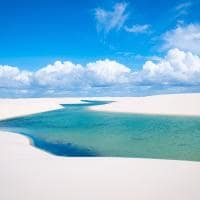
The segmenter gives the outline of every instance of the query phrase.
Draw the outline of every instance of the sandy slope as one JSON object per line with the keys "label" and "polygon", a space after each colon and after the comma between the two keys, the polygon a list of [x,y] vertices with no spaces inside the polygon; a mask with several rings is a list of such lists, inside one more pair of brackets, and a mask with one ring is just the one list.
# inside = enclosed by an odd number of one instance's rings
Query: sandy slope
{"label": "sandy slope", "polygon": [[[0,200],[12,200],[16,199],[25,200],[53,200],[57,199],[62,200],[66,199],[73,200],[109,200],[113,199],[118,200],[131,200],[135,199],[140,200],[167,200],[171,199],[176,200],[200,200],[200,194],[199,190],[200,180],[200,162],[175,161],[144,159],[112,158],[70,158],[54,156],[33,147],[29,144],[29,140],[23,136],[12,133],[0,132]],[[2,119],[45,111],[54,109],[61,108],[60,103],[66,103],[79,102],[79,99],[63,99],[34,99],[0,100],[0,119]],[[180,104],[184,103],[187,106],[181,107],[190,114],[194,114],[194,108],[199,109],[199,96],[191,95],[182,95],[180,99],[180,94],[176,99],[181,100]],[[117,109],[120,104],[120,111],[127,111],[127,108],[123,106],[124,102],[129,102],[130,108],[134,113],[135,98],[113,98],[120,103],[114,103],[109,106],[114,105],[112,110],[119,111]],[[169,96],[164,96],[161,100],[168,101]],[[179,108],[179,114],[187,113]],[[148,105],[157,105],[151,100]],[[194,106],[188,107],[189,103],[193,102]],[[166,105],[162,101],[157,104]],[[149,99],[157,97],[145,97]],[[109,105],[105,105],[104,108],[108,108]],[[190,101],[185,99],[190,97]],[[150,109],[147,105],[146,110]]]}
{"label": "sandy slope", "polygon": [[155,114],[159,114],[180,115],[189,115],[200,116],[200,93],[196,94],[185,94],[163,95],[152,96],[142,97],[138,97],[120,98],[116,99],[117,101],[113,103],[105,105],[101,105],[93,107],[90,108],[97,111],[122,112],[136,113]]}
{"label": "sandy slope", "polygon": [[11,133],[0,133],[0,184],[1,188],[0,197],[1,200],[13,200],[17,199],[24,200],[53,200],[57,199],[62,200],[66,199],[73,200],[109,200],[113,199],[118,200],[131,200],[135,199],[140,200],[167,200],[171,199],[176,200],[200,200],[200,194],[199,190],[200,180],[200,163],[194,162],[158,160],[144,159],[110,158],[70,158],[53,156],[39,150],[29,145],[28,139],[22,136]]}
{"label": "sandy slope", "polygon": [[34,98],[30,99],[26,98],[28,99],[0,99],[0,120],[9,118],[38,113],[39,112],[43,112],[57,109],[61,109],[63,107],[59,104],[70,103],[79,103],[81,99],[77,98]]}

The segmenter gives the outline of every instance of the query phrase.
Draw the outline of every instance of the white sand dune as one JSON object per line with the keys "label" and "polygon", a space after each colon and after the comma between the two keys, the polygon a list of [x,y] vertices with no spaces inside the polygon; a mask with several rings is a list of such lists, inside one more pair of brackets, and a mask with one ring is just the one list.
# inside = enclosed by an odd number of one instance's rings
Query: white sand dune
{"label": "white sand dune", "polygon": [[[49,154],[30,145],[29,140],[25,137],[17,134],[4,132],[0,131],[0,200],[13,200],[17,199],[22,200],[53,200],[57,199],[62,200],[109,200],[113,199],[118,200],[131,200],[135,199],[140,200],[170,200],[200,200],[200,195],[199,189],[200,181],[200,162],[179,161],[148,159],[122,158],[75,158],[59,157]],[[61,108],[60,103],[66,103],[79,102],[80,99],[57,98],[59,99],[36,99],[0,100],[0,119],[3,119]],[[182,102],[185,102],[185,107],[181,108],[188,110],[187,112],[180,109],[174,113],[179,114],[194,114],[193,108],[199,109],[198,99],[200,95],[181,95]],[[128,108],[122,108],[125,101],[129,102],[130,108],[134,110],[131,105],[135,106],[135,100],[130,100],[133,98],[113,98],[119,102],[113,103],[113,111],[117,111],[118,106],[120,106],[120,111],[126,111]],[[108,104],[94,108],[107,108]],[[163,101],[171,95],[163,96]],[[191,108],[188,103],[196,103]],[[180,100],[180,94],[174,99]],[[154,97],[147,97],[149,100]],[[152,103],[155,109],[156,104]],[[163,102],[158,101],[161,105]],[[185,100],[187,98],[191,100]]]}
{"label": "white sand dune", "polygon": [[28,98],[24,99],[0,99],[0,120],[5,119],[16,117],[43,112],[59,109],[60,109],[63,107],[59,104],[70,103],[78,103],[80,102],[80,98],[29,98],[31,99]]}
{"label": "white sand dune", "polygon": [[199,93],[193,94],[181,94],[165,95],[161,95],[142,97],[117,98],[113,100],[116,100],[116,102],[109,104],[96,106],[89,108],[97,111],[118,112],[139,113],[146,114],[155,114],[176,115],[187,115],[200,116],[200,95]]}
{"label": "white sand dune", "polygon": [[196,162],[174,161],[161,160],[141,159],[113,158],[75,158],[57,157],[41,151],[29,145],[28,139],[20,135],[5,133],[0,133],[0,184],[1,188],[0,197],[1,200],[13,200],[17,199],[24,200],[53,200],[57,199],[62,200],[66,199],[75,200],[100,200],[104,199],[109,200],[113,199],[118,200],[131,200],[135,199],[140,200],[167,200],[171,199],[178,200],[200,200],[199,188],[200,182],[200,163]]}

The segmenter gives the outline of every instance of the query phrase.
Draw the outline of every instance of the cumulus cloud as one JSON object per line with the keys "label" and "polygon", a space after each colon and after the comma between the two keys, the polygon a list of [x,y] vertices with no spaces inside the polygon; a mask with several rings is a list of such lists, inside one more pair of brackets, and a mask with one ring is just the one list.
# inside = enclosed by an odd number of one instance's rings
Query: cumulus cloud
{"label": "cumulus cloud", "polygon": [[115,61],[111,61],[107,59],[105,60],[100,60],[92,63],[88,63],[87,66],[86,70],[90,81],[90,84],[93,86],[102,86],[106,85],[106,86],[110,85],[127,83],[129,81],[129,77],[128,77],[131,71],[129,68]]}
{"label": "cumulus cloud", "polygon": [[125,66],[112,60],[107,59],[105,60],[99,60],[95,62],[89,63],[84,67],[82,65],[73,63],[68,61],[65,62],[57,61],[53,64],[45,67],[35,72],[33,76],[36,84],[41,87],[45,87],[53,89],[55,88],[60,89],[64,88],[67,89],[77,87],[86,87],[107,86],[127,82],[127,78],[126,76],[131,70]]}
{"label": "cumulus cloud", "polygon": [[84,84],[83,79],[84,70],[82,66],[78,64],[77,65],[72,63],[73,62],[65,61],[67,62],[56,61],[53,65],[49,65],[39,70],[34,74],[34,78],[37,84],[40,86],[52,88],[63,88],[78,87]]}
{"label": "cumulus cloud", "polygon": [[190,24],[186,26],[179,26],[176,28],[167,32],[163,35],[164,45],[163,44],[163,49],[178,48],[181,50],[188,51],[189,51],[196,54],[200,54],[200,25],[198,24]]}
{"label": "cumulus cloud", "polygon": [[176,48],[169,50],[165,57],[156,60],[147,60],[140,70],[134,70],[113,60],[107,59],[89,63],[84,66],[67,61],[63,62],[57,61],[53,64],[48,65],[35,72],[23,71],[16,67],[8,66],[0,66],[0,87],[1,97],[15,94],[15,96],[52,96],[56,95],[60,96],[65,95],[72,96],[83,95],[81,96],[110,95],[126,95],[137,94],[141,95],[139,91],[149,94],[153,93],[152,88],[165,88],[162,92],[171,90],[176,87],[183,87],[186,89],[180,91],[187,91],[193,86],[198,86],[198,92],[200,89],[200,56],[199,56],[188,51],[182,51]]}
{"label": "cumulus cloud", "polygon": [[150,25],[148,24],[140,25],[136,24],[136,25],[131,26],[133,27],[127,27],[126,25],[125,29],[127,32],[136,33],[147,33],[150,27]]}
{"label": "cumulus cloud", "polygon": [[61,62],[62,61],[57,61],[42,68],[35,72],[31,72],[20,70],[19,68],[10,66],[0,66],[0,87],[9,88],[16,88],[20,89],[29,88],[34,88],[38,89],[45,88],[50,92],[57,90],[66,90],[74,88],[97,87],[102,87],[120,84],[127,83],[129,79],[128,76],[132,70],[127,67],[115,61],[106,59],[104,60],[98,60],[95,62],[88,63],[85,67],[79,64],[75,64],[69,61]]}
{"label": "cumulus cloud", "polygon": [[115,4],[112,11],[108,11],[104,9],[100,8],[95,9],[95,18],[97,22],[97,30],[99,31],[103,31],[106,33],[110,32],[113,29],[115,29],[119,30],[124,24],[127,19],[128,15],[125,11],[126,11],[127,5],[126,3],[119,3]]}
{"label": "cumulus cloud", "polygon": [[26,87],[30,85],[32,81],[32,73],[27,71],[19,70],[19,68],[6,65],[0,65],[0,87],[5,88],[11,88]]}
{"label": "cumulus cloud", "polygon": [[190,52],[185,52],[180,50],[176,48],[177,49],[172,49],[168,51],[167,55],[157,63],[151,62],[153,61],[148,61],[144,64],[141,72],[139,73],[140,79],[143,83],[148,82],[150,85],[150,83],[167,85],[173,85],[173,84],[177,85],[184,84],[193,85],[200,84],[200,57],[197,55],[195,55]]}

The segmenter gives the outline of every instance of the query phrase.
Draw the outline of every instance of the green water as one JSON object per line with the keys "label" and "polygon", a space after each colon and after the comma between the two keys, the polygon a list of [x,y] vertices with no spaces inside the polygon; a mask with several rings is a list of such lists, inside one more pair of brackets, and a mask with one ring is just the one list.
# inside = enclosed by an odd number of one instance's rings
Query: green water
{"label": "green water", "polygon": [[89,104],[65,105],[64,109],[13,119],[2,121],[0,123],[0,129],[5,130],[12,131],[27,135],[32,138],[34,145],[39,148],[57,155],[68,156],[111,156],[130,157],[153,158],[200,161],[200,117],[161,116],[151,115],[143,115],[101,112],[92,111],[88,109],[89,106],[107,103],[105,102],[89,102]]}

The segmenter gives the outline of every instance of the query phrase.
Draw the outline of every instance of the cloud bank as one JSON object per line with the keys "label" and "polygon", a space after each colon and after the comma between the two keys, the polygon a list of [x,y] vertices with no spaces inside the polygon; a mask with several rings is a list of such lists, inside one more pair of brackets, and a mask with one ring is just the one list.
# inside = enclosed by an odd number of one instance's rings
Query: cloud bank
{"label": "cloud bank", "polygon": [[190,91],[190,86],[200,86],[200,56],[186,51],[182,51],[177,48],[169,50],[165,57],[156,62],[150,60],[146,61],[140,70],[135,70],[117,62],[117,61],[107,59],[89,63],[84,66],[67,61],[63,62],[57,61],[53,64],[48,65],[35,72],[20,70],[19,68],[5,65],[0,67],[0,88],[1,94],[14,94],[31,96],[31,95],[35,96],[64,95],[83,95],[87,96],[106,95],[112,96],[113,95],[133,95],[137,92],[142,92],[141,88],[145,86],[147,90],[151,93],[151,88],[175,87],[184,87]]}
{"label": "cloud bank", "polygon": [[32,72],[24,71],[19,69],[19,68],[6,65],[0,65],[0,88],[4,87],[5,88],[14,88],[18,87],[21,88],[30,86],[31,84],[32,74],[33,76]]}

